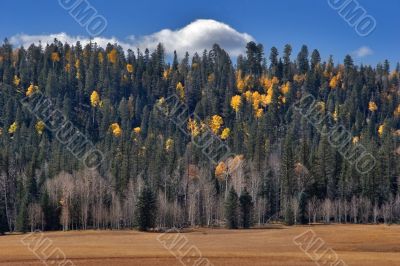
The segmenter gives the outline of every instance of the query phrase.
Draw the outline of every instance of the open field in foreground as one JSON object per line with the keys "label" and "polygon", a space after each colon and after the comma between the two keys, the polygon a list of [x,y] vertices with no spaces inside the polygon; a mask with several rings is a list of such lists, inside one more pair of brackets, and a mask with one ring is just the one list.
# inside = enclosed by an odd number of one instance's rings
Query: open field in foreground
{"label": "open field in foreground", "polygon": [[[293,241],[294,238],[310,229],[314,231],[317,236],[325,242],[325,248],[321,249],[320,254],[327,248],[332,248],[347,265],[400,265],[400,226],[372,225],[318,225],[312,226],[283,227],[278,226],[268,229],[235,230],[215,229],[195,229],[191,232],[181,234],[179,238],[188,240],[183,252],[194,246],[199,249],[203,256],[215,265],[316,265]],[[172,254],[156,239],[161,235],[157,233],[145,233],[134,231],[76,231],[74,232],[55,232],[45,233],[44,236],[51,240],[51,245],[47,250],[42,247],[36,249],[38,257],[44,258],[57,248],[63,251],[68,258],[72,260],[75,265],[183,265],[172,255],[180,253],[177,247],[172,249]],[[28,247],[23,245],[21,241],[27,235],[8,235],[0,237],[0,265],[44,265]],[[196,257],[185,256],[183,259],[193,260],[185,265],[193,265],[193,261]],[[175,234],[162,235],[161,239],[171,238]],[[316,251],[313,247],[310,252]],[[324,265],[321,261],[320,265]]]}

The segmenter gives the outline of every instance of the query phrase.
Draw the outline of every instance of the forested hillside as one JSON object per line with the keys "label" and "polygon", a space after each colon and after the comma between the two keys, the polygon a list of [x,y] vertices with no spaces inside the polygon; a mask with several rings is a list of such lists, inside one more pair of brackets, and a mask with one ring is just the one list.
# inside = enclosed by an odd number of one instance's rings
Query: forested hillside
{"label": "forested hillside", "polygon": [[[322,61],[318,50],[309,51],[304,45],[297,55],[292,55],[292,46],[286,45],[280,54],[274,46],[267,52],[261,44],[248,43],[246,53],[233,61],[225,51],[217,45],[201,54],[176,55],[168,60],[161,43],[155,51],[125,51],[116,44],[101,48],[96,45],[64,44],[56,40],[48,46],[12,47],[6,40],[0,48],[1,115],[0,148],[0,231],[13,231],[102,228],[141,228],[227,225],[232,228],[258,225],[278,220],[289,224],[315,222],[391,223],[400,221],[399,169],[400,109],[399,89],[400,67],[385,61],[375,67],[355,65],[351,57],[346,56],[341,64],[334,63],[338,58]],[[373,155],[376,163],[369,171],[361,171],[317,129],[330,127],[325,120],[317,127],[292,107],[306,95],[315,97],[320,115],[328,114],[351,133],[351,141],[345,145],[350,149],[357,144]],[[74,130],[79,130],[105,158],[98,167],[89,167],[82,157],[71,151],[68,137],[60,135],[48,125],[56,111],[60,113]],[[193,143],[207,128],[231,149],[232,156],[214,163]],[[183,128],[188,129],[189,135],[163,115],[157,107],[175,94],[187,108],[187,114],[196,114],[196,120],[187,116]],[[51,108],[46,120],[23,104],[39,93]]]}

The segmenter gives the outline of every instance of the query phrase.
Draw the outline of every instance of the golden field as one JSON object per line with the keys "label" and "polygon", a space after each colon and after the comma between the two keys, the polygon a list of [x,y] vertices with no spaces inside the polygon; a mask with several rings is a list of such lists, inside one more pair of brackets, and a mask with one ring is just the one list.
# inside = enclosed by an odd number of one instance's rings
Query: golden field
{"label": "golden field", "polygon": [[[52,259],[58,251],[60,259],[56,262],[51,259],[47,260],[48,265],[60,265],[67,262],[67,265],[183,265],[174,255],[189,252],[180,259],[187,265],[194,265],[194,261],[199,259],[198,252],[201,252],[202,258],[207,259],[214,265],[315,265],[315,262],[295,244],[302,240],[295,237],[311,229],[324,246],[318,251],[310,249],[308,253],[316,252],[314,256],[323,254],[324,249],[331,248],[346,265],[400,265],[400,226],[374,225],[321,225],[288,227],[276,225],[269,228],[244,230],[208,229],[199,228],[179,235],[175,234],[146,233],[134,231],[86,231],[50,232],[42,234],[41,245],[34,246],[32,238],[39,238],[40,232],[35,235],[19,234],[0,236],[0,265],[43,265],[39,258],[44,259],[49,255]],[[74,263],[63,261],[60,250]],[[171,244],[171,239],[183,244],[180,250],[177,245]],[[324,265],[322,258],[319,265]],[[205,260],[199,265],[206,265]],[[163,242],[169,249],[165,248]]]}

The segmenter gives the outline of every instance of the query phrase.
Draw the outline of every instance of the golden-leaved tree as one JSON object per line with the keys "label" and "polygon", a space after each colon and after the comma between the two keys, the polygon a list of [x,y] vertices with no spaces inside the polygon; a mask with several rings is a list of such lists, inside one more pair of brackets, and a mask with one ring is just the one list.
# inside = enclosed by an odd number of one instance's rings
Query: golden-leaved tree
{"label": "golden-leaved tree", "polygon": [[116,49],[114,47],[107,55],[109,61],[113,64],[115,64],[117,61],[118,53]]}
{"label": "golden-leaved tree", "polygon": [[99,105],[100,101],[100,97],[97,91],[94,90],[91,95],[90,98],[91,106],[93,107],[97,107]]}
{"label": "golden-leaved tree", "polygon": [[110,127],[112,134],[116,137],[120,137],[122,134],[122,130],[119,124],[118,123],[114,123],[110,125]]}
{"label": "golden-leaved tree", "polygon": [[221,116],[217,115],[213,115],[210,122],[210,127],[212,131],[214,134],[218,134],[219,131],[223,123],[223,120]]}
{"label": "golden-leaved tree", "polygon": [[378,106],[377,105],[374,101],[370,101],[368,107],[368,109],[372,112],[374,112],[378,110]]}
{"label": "golden-leaved tree", "polygon": [[185,96],[185,93],[183,84],[180,82],[178,82],[176,86],[176,89],[179,96],[181,100],[184,100]]}
{"label": "golden-leaved tree", "polygon": [[236,95],[232,97],[231,102],[231,106],[236,113],[239,111],[242,101],[241,102],[241,97],[240,95]]}
{"label": "golden-leaved tree", "polygon": [[41,135],[43,134],[45,127],[45,123],[42,121],[38,121],[35,126],[35,128],[38,134]]}

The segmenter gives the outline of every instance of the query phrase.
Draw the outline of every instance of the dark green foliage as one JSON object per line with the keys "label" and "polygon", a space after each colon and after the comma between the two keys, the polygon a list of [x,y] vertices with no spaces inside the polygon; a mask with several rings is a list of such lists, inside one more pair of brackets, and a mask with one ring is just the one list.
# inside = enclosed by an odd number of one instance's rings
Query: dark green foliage
{"label": "dark green foliage", "polygon": [[252,224],[252,219],[253,203],[251,195],[249,193],[246,188],[242,191],[242,192],[239,198],[240,208],[241,227],[245,228],[249,228]]}
{"label": "dark green foliage", "polygon": [[[229,173],[220,180],[213,175],[215,167],[193,141],[192,137],[182,132],[188,123],[177,125],[158,111],[158,100],[177,94],[176,86],[179,81],[184,85],[184,102],[188,107],[182,117],[194,111],[205,125],[214,114],[223,117],[221,129],[230,128],[230,137],[224,141],[235,155],[243,155],[244,164],[241,174],[246,177],[242,184],[254,198],[249,201],[247,190],[240,198],[231,190],[226,201],[226,219],[228,227],[250,226],[252,218],[250,203],[264,201],[263,210],[258,215],[259,222],[266,222],[270,217],[282,215],[289,224],[296,217],[299,224],[309,220],[308,203],[314,198],[321,202],[327,199],[333,202],[344,201],[350,204],[353,197],[369,201],[381,209],[395,203],[399,193],[399,154],[400,130],[399,64],[391,69],[388,60],[374,67],[356,65],[350,55],[343,60],[331,57],[324,61],[318,50],[302,46],[300,52],[293,58],[291,45],[286,45],[282,51],[275,47],[266,49],[269,53],[265,56],[263,45],[251,42],[246,45],[246,53],[233,62],[228,53],[216,44],[208,51],[192,55],[175,53],[170,63],[162,44],[153,51],[123,51],[120,46],[109,44],[103,48],[93,43],[69,45],[56,40],[46,47],[32,46],[15,50],[6,40],[0,48],[0,129],[0,185],[2,189],[0,201],[0,232],[8,229],[25,231],[29,229],[29,206],[39,203],[43,212],[44,230],[56,230],[61,228],[62,220],[61,192],[47,191],[47,184],[62,172],[75,173],[85,168],[82,158],[77,158],[59,138],[60,134],[47,128],[40,135],[35,128],[39,118],[19,103],[30,85],[36,85],[48,100],[45,107],[53,106],[59,112],[106,157],[97,170],[111,192],[95,204],[91,202],[87,218],[89,226],[118,227],[122,222],[106,220],[94,225],[93,209],[97,203],[110,212],[119,203],[123,204],[137,196],[140,184],[147,184],[140,194],[137,217],[125,217],[126,227],[131,227],[135,218],[142,230],[153,228],[156,212],[155,195],[164,195],[163,216],[157,220],[161,226],[172,225],[170,221],[180,217],[176,225],[182,226],[188,223],[189,209],[197,215],[191,222],[212,225],[221,220],[222,213],[206,210],[210,204],[223,205],[227,188],[231,187],[237,176]],[[351,134],[350,139],[343,148],[349,150],[355,147],[353,140],[357,140],[377,160],[374,168],[367,173],[359,173],[354,159],[351,163],[329,141],[329,136],[323,135],[317,130],[328,126],[326,120],[314,126],[291,107],[306,93],[311,93],[324,107],[320,116],[334,115],[336,123],[344,126]],[[278,84],[273,84],[271,103],[257,106],[263,113],[255,118],[254,101],[243,96],[245,91],[265,95],[270,88],[265,88],[261,81],[278,77]],[[81,228],[81,198],[74,198],[69,207],[70,226]],[[242,94],[241,105],[237,113],[230,106],[231,97]],[[95,90],[100,94],[101,106],[90,106],[90,95]],[[121,136],[114,136],[109,128],[112,123],[118,123],[122,130]],[[298,203],[296,216],[284,205],[294,200]],[[238,89],[238,73],[247,83],[242,93]],[[284,95],[280,88],[290,81],[290,91]],[[14,133],[8,133],[9,128],[15,121],[18,126]],[[331,88],[330,83],[334,77],[338,77],[337,87]],[[51,53],[57,53],[61,60],[52,62]],[[115,62],[108,57],[112,51],[116,52]],[[378,108],[371,111],[370,102],[374,102]],[[377,130],[384,124],[383,133]],[[200,191],[193,194],[193,186]],[[139,134],[132,129],[140,127]],[[133,68],[128,71],[127,64]]]}
{"label": "dark green foliage", "polygon": [[50,200],[47,192],[44,192],[41,197],[40,202],[43,211],[45,226],[45,230],[59,230],[60,228],[60,208],[57,208],[54,203],[53,204]]}
{"label": "dark green foliage", "polygon": [[238,196],[234,188],[232,186],[225,202],[225,216],[226,224],[229,229],[234,229],[238,228],[239,212],[239,207]]}
{"label": "dark green foliage", "polygon": [[6,208],[2,207],[0,209],[0,235],[3,234],[8,231],[8,225],[5,209]]}
{"label": "dark green foliage", "polygon": [[291,205],[289,204],[285,207],[284,220],[286,225],[290,226],[294,225],[295,221],[295,215]]}
{"label": "dark green foliage", "polygon": [[28,198],[26,197],[24,197],[20,205],[20,206],[17,217],[16,224],[16,231],[22,232],[26,233],[29,229],[28,220]]}
{"label": "dark green foliage", "polygon": [[138,202],[136,208],[137,208],[136,213],[137,211],[137,222],[139,230],[143,231],[147,231],[149,229],[154,228],[157,215],[157,207],[155,195],[149,186],[145,186],[142,190],[138,198]]}

